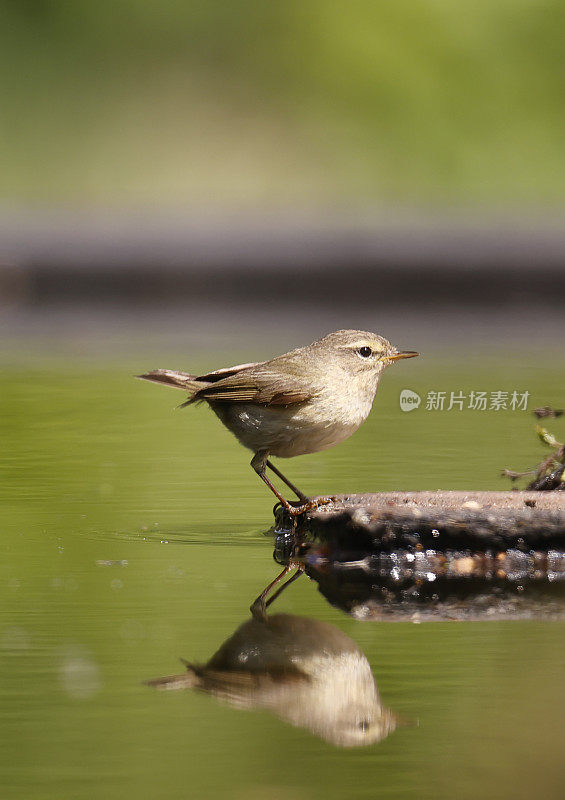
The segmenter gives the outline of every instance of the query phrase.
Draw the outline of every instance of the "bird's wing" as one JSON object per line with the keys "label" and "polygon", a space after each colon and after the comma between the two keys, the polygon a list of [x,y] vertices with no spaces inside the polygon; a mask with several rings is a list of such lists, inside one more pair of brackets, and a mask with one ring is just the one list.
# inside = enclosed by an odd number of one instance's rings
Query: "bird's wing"
{"label": "bird's wing", "polygon": [[314,392],[310,384],[304,376],[290,375],[282,375],[276,371],[271,371],[266,365],[260,364],[224,378],[204,387],[198,391],[195,399],[217,402],[248,402],[265,405],[285,406],[304,402],[314,397]]}
{"label": "bird's wing", "polygon": [[219,369],[203,375],[198,376],[196,380],[204,382],[215,383],[224,378],[230,377],[244,370],[262,365],[267,362],[252,362],[250,363],[237,365],[230,367]]}
{"label": "bird's wing", "polygon": [[289,358],[287,353],[282,364],[280,359],[236,365],[198,376],[174,370],[154,370],[138,377],[182,389],[190,393],[189,399],[182,406],[204,400],[214,402],[249,402],[262,405],[285,406],[302,403],[314,397],[316,392],[312,385],[312,381],[305,376],[303,366]]}
{"label": "bird's wing", "polygon": [[247,706],[254,705],[258,700],[260,695],[269,695],[276,692],[278,688],[286,686],[297,686],[311,681],[310,677],[299,668],[293,665],[273,667],[266,665],[264,669],[253,671],[215,670],[204,667],[199,675],[199,688],[234,704]]}
{"label": "bird's wing", "polygon": [[243,370],[254,367],[261,366],[264,362],[254,362],[221,369],[199,376],[177,370],[163,369],[157,369],[135,377],[158,383],[163,384],[191,392],[191,398],[195,395],[202,386],[214,384],[224,378],[233,376]]}

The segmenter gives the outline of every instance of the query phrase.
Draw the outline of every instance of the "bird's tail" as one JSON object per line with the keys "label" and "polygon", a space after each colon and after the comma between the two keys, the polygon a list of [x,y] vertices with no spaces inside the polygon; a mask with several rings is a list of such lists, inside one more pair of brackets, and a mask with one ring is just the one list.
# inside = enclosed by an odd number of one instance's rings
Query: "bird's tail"
{"label": "bird's tail", "polygon": [[164,369],[158,369],[135,377],[153,382],[170,386],[183,390],[189,393],[189,400],[186,402],[190,403],[197,392],[206,386],[206,382],[197,380],[195,376],[181,371]]}
{"label": "bird's tail", "polygon": [[147,680],[142,683],[162,691],[188,689],[195,688],[199,682],[198,672],[197,668],[187,662],[184,662],[187,668],[186,672],[182,674],[168,676]]}

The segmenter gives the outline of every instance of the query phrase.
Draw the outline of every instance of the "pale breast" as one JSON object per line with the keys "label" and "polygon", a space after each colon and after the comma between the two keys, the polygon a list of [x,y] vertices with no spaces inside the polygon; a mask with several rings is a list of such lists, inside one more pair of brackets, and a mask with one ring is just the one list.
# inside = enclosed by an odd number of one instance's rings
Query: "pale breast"
{"label": "pale breast", "polygon": [[267,406],[239,403],[209,403],[224,425],[239,439],[240,443],[254,452],[264,450],[275,456],[286,458],[320,451],[340,443],[352,435],[367,417],[370,411],[377,385],[362,393],[349,391],[347,386],[342,392],[322,393],[312,401],[292,406]]}

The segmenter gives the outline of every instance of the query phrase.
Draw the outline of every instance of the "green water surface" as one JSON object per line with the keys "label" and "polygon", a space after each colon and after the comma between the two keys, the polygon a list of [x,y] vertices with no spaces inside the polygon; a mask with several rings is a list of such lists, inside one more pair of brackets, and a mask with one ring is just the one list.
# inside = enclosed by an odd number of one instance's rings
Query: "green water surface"
{"label": "green water surface", "polygon": [[[249,604],[276,572],[271,539],[263,533],[271,525],[273,499],[248,467],[250,457],[205,407],[173,411],[183,395],[131,379],[144,364],[70,366],[55,362],[3,370],[1,400],[0,722],[0,787],[4,798],[201,798],[415,798],[557,798],[563,796],[565,624],[554,622],[359,623],[329,606],[304,577],[277,601],[277,610],[324,620],[347,632],[368,656],[384,702],[407,722],[378,745],[342,750],[265,712],[237,710],[193,691],[158,693],[141,684],[145,679],[179,671],[178,656],[204,662],[247,616]],[[467,369],[451,362],[432,374],[420,365],[386,375],[370,419],[353,438],[330,452],[278,463],[308,493],[402,489],[505,489],[501,467],[528,468],[545,454],[533,434],[533,417],[521,411],[425,411],[428,390],[530,390],[529,406],[563,403],[565,381],[550,365],[495,362]],[[398,408],[398,393],[407,387],[423,396],[423,406],[408,415]]]}

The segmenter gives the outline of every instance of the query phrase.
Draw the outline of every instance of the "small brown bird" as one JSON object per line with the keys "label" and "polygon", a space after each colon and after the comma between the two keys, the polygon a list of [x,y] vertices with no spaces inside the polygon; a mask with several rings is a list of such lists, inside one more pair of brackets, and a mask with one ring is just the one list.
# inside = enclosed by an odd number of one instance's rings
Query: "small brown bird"
{"label": "small brown bird", "polygon": [[391,733],[402,721],[389,709],[383,706],[368,660],[353,640],[340,630],[327,623],[293,615],[277,614],[262,620],[252,619],[242,624],[204,666],[185,662],[185,673],[146,681],[147,685],[163,690],[195,689],[209,694],[238,709],[265,709],[294,726],[306,728],[316,735],[339,747],[363,746],[379,742]]}
{"label": "small brown bird", "polygon": [[[399,351],[384,338],[374,333],[354,330],[338,330],[312,343],[267,361],[237,365],[198,376],[179,371],[163,369],[152,371],[137,377],[182,389],[190,394],[183,406],[204,400],[240,442],[255,453],[250,465],[292,515],[300,514],[315,505],[269,461],[269,455],[285,458],[316,452],[338,444],[353,434],[368,416],[377,390],[380,377],[385,367],[397,360],[417,356],[415,351]],[[298,496],[299,504],[290,504],[265,475],[267,467]]]}

